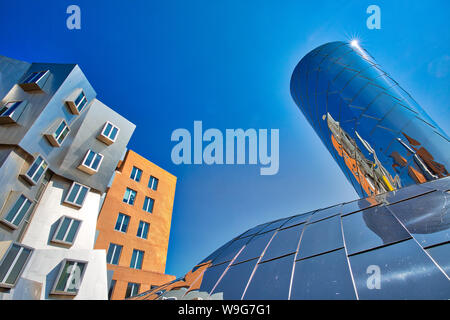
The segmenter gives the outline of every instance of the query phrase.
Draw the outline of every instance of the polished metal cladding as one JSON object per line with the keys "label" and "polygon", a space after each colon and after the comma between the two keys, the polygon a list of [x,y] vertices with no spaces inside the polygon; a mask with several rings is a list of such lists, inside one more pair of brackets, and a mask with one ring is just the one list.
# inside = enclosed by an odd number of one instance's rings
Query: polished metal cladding
{"label": "polished metal cladding", "polygon": [[409,94],[400,87],[375,61],[370,54],[355,41],[351,43],[333,42],[320,46],[306,55],[295,68],[291,80],[291,94],[296,103],[360,196],[365,197],[391,191],[410,185],[438,179],[449,175],[450,161],[450,149],[449,138]]}
{"label": "polished metal cladding", "polygon": [[229,300],[280,299],[284,300],[313,299],[450,299],[450,176],[418,185],[414,185],[390,192],[274,221],[257,226],[234,238],[202,261],[183,277],[164,285],[130,298],[135,300],[196,299]]}

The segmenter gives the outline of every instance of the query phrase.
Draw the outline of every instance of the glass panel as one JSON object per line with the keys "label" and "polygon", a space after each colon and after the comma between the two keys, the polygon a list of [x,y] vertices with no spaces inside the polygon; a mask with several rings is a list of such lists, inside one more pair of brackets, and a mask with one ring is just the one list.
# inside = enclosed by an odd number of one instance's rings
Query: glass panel
{"label": "glass panel", "polygon": [[328,300],[339,299],[337,300],[350,299],[356,299],[356,296],[351,277],[346,255],[344,248],[336,251],[331,252],[303,260],[297,261],[295,265],[294,277],[292,285],[291,299],[296,300],[315,299]]}
{"label": "glass panel", "polygon": [[16,282],[18,278],[20,273],[23,269],[28,258],[31,253],[30,249],[23,248],[22,252],[21,252],[19,257],[5,282],[12,285]]}
{"label": "glass panel", "polygon": [[111,263],[112,261],[113,256],[114,252],[114,249],[116,245],[111,243],[109,246],[107,254],[107,263]]}
{"label": "glass panel", "polygon": [[363,211],[348,215],[342,218],[344,234],[348,254],[352,254],[399,241],[410,238],[411,236],[401,225],[398,221],[384,206],[380,207],[378,206]]}
{"label": "glass panel", "polygon": [[2,108],[1,116],[11,116],[13,113],[21,103],[23,101],[17,101],[19,102],[15,102],[7,103],[4,108],[3,110]]}
{"label": "glass panel", "polygon": [[341,214],[343,215],[348,214],[366,209],[370,207],[375,206],[379,204],[378,200],[374,197],[369,197],[367,198],[358,200],[343,204],[342,208],[341,209]]}
{"label": "glass panel", "polygon": [[305,225],[300,225],[278,231],[277,233],[270,243],[261,261],[265,261],[279,257],[287,254],[296,252],[301,233]]}
{"label": "glass panel", "polygon": [[290,219],[281,227],[286,228],[303,223],[305,223],[312,215],[314,211],[307,213],[298,215],[290,218]]}
{"label": "glass panel", "polygon": [[135,268],[136,264],[137,254],[137,250],[133,250],[132,256],[130,264],[130,268]]}
{"label": "glass panel", "polygon": [[251,280],[247,290],[244,296],[244,300],[287,300],[288,298],[291,275],[294,261],[294,255],[290,255],[285,257],[260,264],[257,265],[257,268]]}
{"label": "glass panel", "polygon": [[78,192],[81,187],[82,186],[76,183],[73,186],[71,191],[67,199],[67,201],[74,203],[75,201],[76,196],[78,193]]}
{"label": "glass panel", "polygon": [[72,261],[66,261],[64,266],[63,267],[62,272],[59,278],[56,286],[55,291],[64,292],[65,290],[66,285],[73,267],[75,263]]}
{"label": "glass panel", "polygon": [[299,249],[299,258],[304,258],[343,247],[343,241],[341,231],[340,217],[336,216],[322,221],[311,224],[305,226]]}
{"label": "glass panel", "polygon": [[81,278],[80,278],[83,274],[86,264],[78,262],[77,265],[73,271],[72,269],[73,276],[71,280],[68,288],[67,291],[68,292],[76,293],[78,290],[81,283]]}
{"label": "glass panel", "polygon": [[143,251],[139,251],[138,249],[137,254],[137,258],[136,269],[140,269],[142,268],[142,264],[144,253]]}
{"label": "glass panel", "polygon": [[445,192],[437,191],[431,193],[395,204],[388,207],[391,212],[397,217],[413,236],[423,247],[431,246],[437,244],[450,241],[450,194]]}
{"label": "glass panel", "polygon": [[106,137],[108,137],[111,131],[112,127],[113,126],[109,123],[108,122],[103,133]]}
{"label": "glass panel", "polygon": [[143,233],[142,231],[144,224],[141,220],[138,227],[137,235],[138,237],[142,237],[142,233]]}
{"label": "glass panel", "polygon": [[249,243],[247,243],[245,247],[238,256],[233,263],[235,264],[241,262],[255,258],[259,258],[265,248],[272,237],[276,231],[272,231],[263,234],[257,235],[251,239]]}
{"label": "glass panel", "polygon": [[259,232],[269,225],[271,222],[267,223],[265,223],[257,226],[253,228],[248,230],[241,235],[240,234],[239,238],[243,238],[248,236],[253,235]]}
{"label": "glass panel", "polygon": [[116,249],[114,253],[114,255],[112,259],[112,264],[117,265],[118,265],[119,260],[123,246],[117,245],[115,245]]}
{"label": "glass panel", "polygon": [[116,230],[121,230],[122,220],[124,219],[124,215],[120,213],[119,214],[116,222],[115,229]]}
{"label": "glass panel", "polygon": [[349,257],[358,293],[360,299],[406,299],[410,300],[419,299],[449,299],[450,283],[444,274],[435,265],[416,242],[412,239]]}
{"label": "glass panel", "polygon": [[85,198],[88,191],[88,188],[83,186],[80,192],[76,201],[76,204],[81,205],[82,205],[83,202]]}
{"label": "glass panel", "polygon": [[285,219],[283,219],[277,220],[272,222],[260,231],[259,233],[264,233],[270,231],[275,230],[279,228],[289,220],[289,218]]}
{"label": "glass panel", "polygon": [[6,220],[11,223],[13,223],[13,220],[16,215],[26,200],[25,196],[21,195],[5,217],[5,221]]}
{"label": "glass panel", "polygon": [[37,183],[45,171],[47,167],[47,163],[44,162],[39,168],[37,172],[33,178],[33,181]]}
{"label": "glass panel", "polygon": [[59,137],[57,141],[58,141],[59,144],[63,144],[62,143],[69,132],[69,128],[67,127],[65,127],[64,131],[62,133]]}
{"label": "glass panel", "polygon": [[136,191],[132,190],[130,190],[130,195],[128,203],[131,205],[133,205],[135,200],[136,195]]}
{"label": "glass panel", "polygon": [[116,284],[116,280],[112,279],[114,280],[111,280],[111,282],[108,292],[108,299],[110,300],[112,296],[112,294],[114,290]]}
{"label": "glass panel", "polygon": [[321,220],[328,217],[335,215],[340,213],[342,205],[340,204],[335,206],[334,206],[320,210],[317,210],[313,215],[309,222],[310,223]]}
{"label": "glass panel", "polygon": [[240,300],[242,296],[244,290],[250,278],[250,276],[256,265],[257,259],[253,259],[253,260],[235,265],[230,267],[212,293],[213,294],[220,294],[223,300]]}
{"label": "glass panel", "polygon": [[42,157],[40,156],[38,156],[28,171],[27,174],[30,178],[33,178],[34,175],[40,166],[43,162],[44,161]]}
{"label": "glass panel", "polygon": [[144,223],[143,236],[144,239],[147,239],[148,235],[149,224],[148,223]]}
{"label": "glass panel", "polygon": [[5,279],[5,277],[13,262],[19,252],[21,247],[13,243],[5,258],[0,266],[0,282],[4,283]]}
{"label": "glass panel", "polygon": [[73,222],[68,234],[67,233],[66,242],[73,243],[74,239],[75,236],[80,225],[80,221],[76,220],[73,220]]}
{"label": "glass panel", "polygon": [[414,197],[431,191],[431,190],[420,185],[411,185],[413,186],[406,187],[376,196],[376,197],[379,201],[384,203],[386,204],[390,204],[405,200],[406,199]]}
{"label": "glass panel", "polygon": [[123,219],[124,219],[123,222],[121,230],[122,232],[126,232],[127,230],[128,225],[130,217],[125,215]]}
{"label": "glass panel", "polygon": [[251,238],[242,238],[244,239],[240,239],[236,240],[232,243],[227,248],[223,249],[220,255],[213,261],[214,265],[216,265],[223,262],[232,260],[234,257],[250,239]]}
{"label": "glass panel", "polygon": [[102,155],[98,154],[97,153],[93,164],[92,167],[93,170],[98,170],[99,165],[102,158]]}
{"label": "glass panel", "polygon": [[448,276],[450,277],[450,243],[446,243],[446,244],[441,245],[430,248],[426,250],[447,275]]}
{"label": "glass panel", "polygon": [[91,164],[96,154],[91,150],[89,150],[88,155],[84,163],[85,166],[90,167],[91,167]]}
{"label": "glass panel", "polygon": [[62,121],[56,130],[54,134],[54,137],[57,139],[62,132],[66,127],[66,125],[64,121]]}
{"label": "glass panel", "polygon": [[116,127],[114,127],[111,133],[110,138],[111,140],[115,140],[116,136],[117,136],[118,128]]}
{"label": "glass panel", "polygon": [[201,277],[201,281],[202,281],[200,286],[199,291],[203,292],[207,292],[209,294],[225,270],[228,264],[224,264],[220,265],[211,267],[207,269],[206,270]]}
{"label": "glass panel", "polygon": [[64,217],[60,228],[55,238],[57,240],[63,241],[65,237],[67,230],[72,219],[68,218],[69,217]]}

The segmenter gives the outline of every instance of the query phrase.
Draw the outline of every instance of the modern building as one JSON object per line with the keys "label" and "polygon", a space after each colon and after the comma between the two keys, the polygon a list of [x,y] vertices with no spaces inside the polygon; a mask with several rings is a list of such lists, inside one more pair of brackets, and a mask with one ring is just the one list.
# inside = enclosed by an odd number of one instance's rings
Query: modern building
{"label": "modern building", "polygon": [[77,64],[64,64],[27,63],[0,56],[0,183],[2,187],[0,191],[0,299],[107,299],[108,285],[105,250],[94,250],[97,218],[108,184],[135,128],[133,124],[96,99],[96,93]]}
{"label": "modern building", "polygon": [[97,225],[97,237],[94,249],[103,249],[107,251],[107,267],[112,276],[109,289],[109,299],[124,299],[168,282],[176,277],[164,273],[165,269],[175,191],[177,178],[133,151],[128,150],[123,161],[120,162],[117,168],[111,185],[107,192],[106,197],[99,215]]}
{"label": "modern building", "polygon": [[292,96],[357,191],[362,199],[266,223],[250,229],[230,241],[199,263],[185,276],[160,287],[141,294],[132,299],[284,299],[450,299],[450,205],[449,148],[448,137],[438,126],[398,84],[382,71],[371,56],[357,43],[332,42],[309,52],[295,68],[291,81]]}
{"label": "modern building", "polygon": [[338,42],[329,43],[315,49],[306,55],[295,68],[291,81],[291,93],[294,100],[355,189],[362,198],[397,189],[410,185],[438,179],[449,175],[450,161],[450,145],[449,138],[410,95],[388,74],[381,67],[366,50],[361,47],[356,40],[350,43]]}

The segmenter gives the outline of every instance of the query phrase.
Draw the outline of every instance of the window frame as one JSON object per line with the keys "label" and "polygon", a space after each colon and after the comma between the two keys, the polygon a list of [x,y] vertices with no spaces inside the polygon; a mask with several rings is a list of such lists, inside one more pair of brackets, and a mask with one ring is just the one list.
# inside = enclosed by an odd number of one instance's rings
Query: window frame
{"label": "window frame", "polygon": [[[100,133],[97,137],[98,139],[108,145],[110,145],[116,141],[118,137],[120,132],[120,128],[111,122],[110,121],[106,121]],[[108,125],[111,125],[112,127],[110,132],[109,135],[106,135],[105,133],[105,129],[106,131]],[[117,129],[116,135],[115,136],[113,140],[110,136],[114,129]]]}
{"label": "window frame", "polygon": [[[60,147],[68,136],[70,132],[70,127],[65,119],[61,119],[55,129],[45,135],[46,137],[49,141],[52,146],[56,147]],[[57,136],[55,136],[56,133],[60,127],[64,122],[65,126]],[[62,135],[63,137],[62,141],[58,141],[61,137]],[[65,130],[66,132],[64,136],[64,134]]]}
{"label": "window frame", "polygon": [[[39,182],[41,178],[42,178],[49,167],[49,165],[47,161],[41,154],[37,154],[33,161],[26,171],[23,175],[23,176],[30,184],[35,185]],[[41,157],[42,161],[40,165],[36,168],[34,174],[30,177],[29,172],[39,157],[40,159]],[[34,179],[35,176],[39,170],[44,164],[45,166],[44,170],[39,177],[35,182]]]}
{"label": "window frame", "polygon": [[[97,173],[99,170],[103,161],[104,157],[104,155],[95,151],[91,149],[88,149],[81,163],[77,168],[84,172],[91,175]],[[91,152],[95,153],[94,154],[94,157],[91,162],[91,166],[94,163],[98,155],[99,156],[101,157],[96,169],[92,168],[92,167],[85,164],[86,161]]]}
{"label": "window frame", "polygon": [[[127,299],[135,296],[139,294],[140,286],[142,285],[139,283],[129,282],[128,281],[125,295],[125,299]],[[131,289],[130,296],[127,296],[128,288],[131,285],[137,285],[137,290],[136,294],[133,294],[133,289]]]}
{"label": "window frame", "polygon": [[[137,249],[134,248],[132,254],[130,262],[130,267],[131,269],[142,270],[142,267],[144,259],[145,251]],[[136,266],[137,266],[137,262],[139,261],[139,257],[138,253],[142,253],[142,256],[141,263],[138,269]],[[135,251],[137,252],[135,261],[133,265],[133,255]]]}
{"label": "window frame", "polygon": [[[63,202],[77,207],[80,208],[82,207],[86,199],[91,188],[78,182],[74,181],[73,181],[71,186]],[[72,192],[75,187],[75,185],[79,185],[81,187],[80,188],[75,196],[75,198],[73,202],[72,202],[69,200],[68,199]],[[86,194],[83,199],[81,204],[76,203],[77,200],[83,188],[87,188]]]}
{"label": "window frame", "polygon": [[[57,291],[56,288],[60,279],[66,263],[71,262],[75,262],[74,267],[75,267],[79,264],[84,264],[84,267],[82,272],[80,276],[80,285],[81,285],[84,275],[88,266],[88,261],[73,259],[64,258],[61,263],[61,265],[57,276],[54,281],[54,283],[50,292],[50,294],[55,295],[75,296],[79,293],[79,288],[80,287],[76,288],[76,292],[61,291]],[[65,290],[70,282],[72,282],[68,280],[72,280],[73,276],[74,270],[72,269],[68,278],[65,284]]]}
{"label": "window frame", "polygon": [[[42,86],[38,83],[42,80],[45,79],[49,76],[50,72],[49,68],[46,70],[42,70],[29,73],[27,77],[19,83],[19,86],[25,91],[34,91],[38,90],[42,91]],[[38,75],[41,74],[38,78],[35,77]]]}
{"label": "window frame", "polygon": [[[140,182],[142,177],[143,170],[142,170],[135,166],[133,166],[132,169],[130,176],[130,179],[134,180],[132,181]],[[136,168],[136,171],[134,175],[134,176],[133,178],[133,173]],[[138,174],[139,172],[138,178],[136,181],[137,172]]]}
{"label": "window frame", "polygon": [[[129,205],[134,206],[134,205],[136,201],[137,195],[137,191],[133,189],[127,187],[125,191],[125,193],[122,200],[123,202]],[[134,196],[133,203],[130,204],[130,201],[132,192],[134,192]],[[127,201],[125,201],[125,197],[127,193],[128,190],[130,190],[130,192]]]}
{"label": "window frame", "polygon": [[[115,265],[119,265],[120,260],[122,252],[123,252],[123,245],[118,244],[116,243],[110,242],[108,248],[107,252],[106,253],[106,257],[108,257],[108,253],[112,245],[114,245],[113,253],[112,253],[111,257],[111,261],[110,263],[107,259],[106,263],[108,264]],[[118,254],[117,264],[113,263],[114,259],[114,257],[116,253],[118,247],[120,247],[120,251]]]}
{"label": "window frame", "polygon": [[[148,240],[148,235],[150,227],[150,223],[142,220],[140,220],[139,223],[136,236],[141,239]],[[145,231],[145,226],[147,226],[146,233],[145,232],[145,237],[143,237],[144,229]],[[141,235],[139,235],[139,230],[141,227],[141,223],[143,226],[141,230]]]}
{"label": "window frame", "polygon": [[[2,213],[1,220],[2,223],[13,229],[18,229],[28,213],[29,213],[32,208],[34,201],[33,201],[22,193],[20,193],[18,197],[16,199],[11,205],[5,213]],[[26,199],[25,200],[21,205],[15,214],[11,222],[7,220],[6,219],[6,218],[15,206],[19,200],[22,196]],[[16,226],[13,222],[16,220],[18,214],[23,208],[27,202],[27,201],[30,202],[30,205],[26,212],[24,213],[22,218]]]}
{"label": "window frame", "polygon": [[[14,288],[19,280],[34,252],[34,248],[31,247],[23,244],[12,241],[8,247],[3,255],[0,259],[0,266],[3,264],[8,254],[13,246],[15,245],[20,247],[20,249],[17,255],[15,256],[13,261],[5,275],[3,279],[0,279],[0,287],[3,288]],[[20,256],[20,253],[24,250],[22,249],[27,249],[31,251],[18,274],[13,284],[9,284],[5,282],[6,280],[9,276],[17,261]]]}
{"label": "window frame", "polygon": [[[120,211],[117,217],[116,222],[114,226],[114,230],[123,233],[127,233],[129,225],[130,220],[131,218],[130,216],[125,214],[121,212]],[[120,215],[123,215],[124,217],[128,217],[128,220],[127,225],[125,231],[120,230],[123,228],[124,219],[122,219],[119,229],[116,229],[116,226],[118,222]]]}
{"label": "window frame", "polygon": [[[51,242],[65,245],[69,246],[73,245],[82,225],[83,221],[75,218],[64,215],[59,220],[58,225],[52,237]],[[61,240],[56,239],[57,234],[58,234],[60,229],[61,229],[63,222],[65,218],[67,218],[71,220],[68,226],[63,238],[64,240]],[[73,240],[72,242],[64,241],[68,236],[70,230],[74,221],[78,221],[79,222],[78,227],[74,235]]]}
{"label": "window frame", "polygon": [[[148,188],[149,188],[154,191],[157,191],[158,186],[159,182],[159,179],[152,175],[151,175],[149,179]],[[156,187],[155,184],[155,180],[156,182]],[[152,182],[151,184],[149,183]],[[153,181],[152,179],[153,177]]]}
{"label": "window frame", "polygon": [[[82,88],[78,88],[73,91],[65,101],[69,108],[72,114],[76,115],[80,115],[86,108],[86,107],[89,103],[86,94]],[[76,102],[82,94],[82,96],[83,96],[80,101],[81,102],[76,103]],[[80,111],[79,106],[83,105]]]}
{"label": "window frame", "polygon": [[[148,213],[153,214],[154,207],[155,203],[155,199],[151,198],[152,197],[145,196],[143,207],[143,210]],[[151,209],[149,212],[149,203],[151,203]]]}

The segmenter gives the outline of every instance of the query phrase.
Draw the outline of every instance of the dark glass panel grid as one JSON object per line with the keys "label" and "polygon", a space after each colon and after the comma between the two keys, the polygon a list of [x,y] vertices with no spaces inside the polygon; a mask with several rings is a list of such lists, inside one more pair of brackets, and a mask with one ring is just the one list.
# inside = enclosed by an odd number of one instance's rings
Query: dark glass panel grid
{"label": "dark glass panel grid", "polygon": [[204,292],[211,293],[211,291],[222,275],[226,269],[228,265],[227,263],[216,266],[213,266],[208,268],[203,274],[201,280],[201,284],[199,290],[199,291]]}
{"label": "dark glass panel grid", "polygon": [[238,253],[251,239],[250,237],[245,237],[247,238],[241,238],[234,241],[228,246],[222,250],[220,254],[213,260],[213,264],[216,265],[220,264],[224,262],[231,261]]}
{"label": "dark glass panel grid", "polygon": [[281,230],[277,232],[267,248],[261,261],[265,261],[273,259],[289,254],[296,252],[301,234],[305,225],[306,224],[302,224],[290,228]]}
{"label": "dark glass panel grid", "polygon": [[275,232],[276,231],[271,231],[265,233],[256,235],[248,242],[244,248],[239,254],[234,261],[233,264],[235,264],[255,258],[259,258],[262,254],[264,250],[267,246],[269,242],[272,238]]}
{"label": "dark glass panel grid", "polygon": [[[359,254],[349,257],[359,299],[450,299],[450,282],[446,277],[442,271],[438,269],[431,259],[415,241],[411,239],[385,247]],[[370,271],[379,268],[380,282],[378,289],[375,281],[377,272]]]}
{"label": "dark glass panel grid", "polygon": [[340,204],[338,205],[337,205],[320,210],[317,210],[313,215],[309,221],[309,223],[312,223],[338,214],[342,211],[341,210],[342,205]]}
{"label": "dark glass panel grid", "polygon": [[340,217],[336,216],[331,218],[314,223],[306,225],[300,243],[298,257],[300,259],[316,255],[339,248],[344,246],[342,237]]}
{"label": "dark glass panel grid", "polygon": [[282,227],[283,229],[300,224],[307,222],[315,211],[311,211],[311,212],[303,214],[298,215],[290,218]]}
{"label": "dark glass panel grid", "polygon": [[426,250],[428,253],[435,261],[447,275],[450,279],[450,243],[447,243],[436,246],[435,246]]}
{"label": "dark glass panel grid", "polygon": [[288,300],[290,282],[294,259],[294,254],[281,258],[258,264],[255,272],[250,282],[243,298],[245,300]]}
{"label": "dark glass panel grid", "polygon": [[296,262],[290,298],[292,300],[322,299],[331,300],[336,299],[340,300],[347,299],[357,299],[350,272],[346,254],[343,248],[338,250]]}
{"label": "dark glass panel grid", "polygon": [[212,294],[222,293],[223,299],[228,300],[240,300],[247,284],[254,269],[258,260],[259,259],[254,259],[249,261],[235,265],[230,266],[230,267],[215,288]]}
{"label": "dark glass panel grid", "polygon": [[383,206],[378,206],[345,216],[342,219],[343,228],[346,247],[349,255],[386,245],[410,238],[411,236],[391,213]]}
{"label": "dark glass panel grid", "polygon": [[389,210],[396,216],[414,237],[423,247],[426,247],[450,241],[450,194],[442,191],[436,191],[402,202],[388,206]]}

